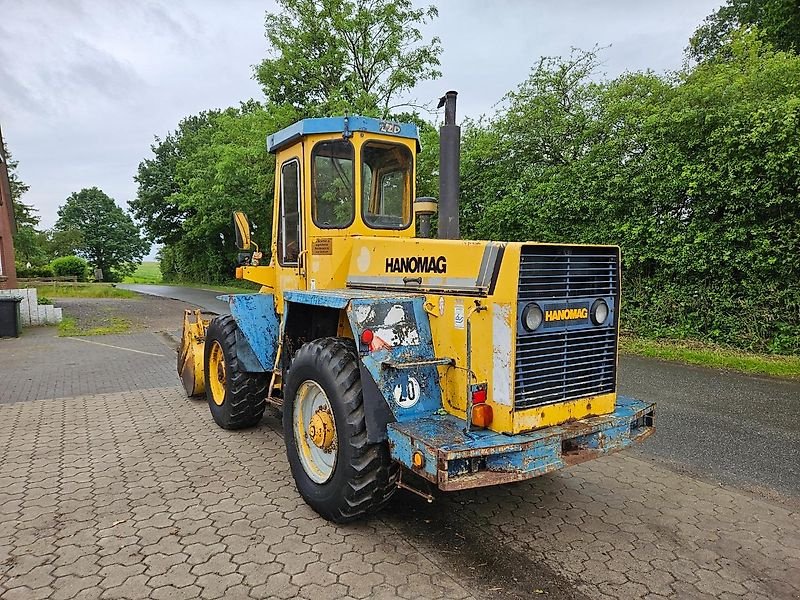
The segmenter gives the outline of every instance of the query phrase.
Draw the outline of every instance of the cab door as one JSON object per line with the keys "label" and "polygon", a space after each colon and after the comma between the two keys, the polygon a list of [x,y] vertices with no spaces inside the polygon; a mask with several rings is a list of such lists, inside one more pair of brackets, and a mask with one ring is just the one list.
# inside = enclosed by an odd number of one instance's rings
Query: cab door
{"label": "cab door", "polygon": [[305,249],[305,228],[303,222],[304,211],[302,143],[279,154],[276,186],[277,208],[275,216],[277,233],[277,241],[276,256],[277,260],[278,306],[281,313],[283,301],[282,293],[290,290],[306,289],[306,274],[305,263],[307,259]]}

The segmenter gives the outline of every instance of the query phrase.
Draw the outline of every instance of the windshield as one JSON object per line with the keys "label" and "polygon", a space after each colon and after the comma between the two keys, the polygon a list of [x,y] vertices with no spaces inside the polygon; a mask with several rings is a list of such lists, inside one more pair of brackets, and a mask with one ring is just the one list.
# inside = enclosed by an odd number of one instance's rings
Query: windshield
{"label": "windshield", "polygon": [[373,228],[394,229],[404,229],[411,224],[411,191],[413,158],[409,149],[402,145],[371,141],[364,144],[362,148],[362,213],[365,223]]}
{"label": "windshield", "polygon": [[346,140],[320,142],[313,148],[312,159],[312,217],[317,226],[323,228],[341,228],[349,226],[353,222],[355,205],[354,182],[354,150],[352,144]]}

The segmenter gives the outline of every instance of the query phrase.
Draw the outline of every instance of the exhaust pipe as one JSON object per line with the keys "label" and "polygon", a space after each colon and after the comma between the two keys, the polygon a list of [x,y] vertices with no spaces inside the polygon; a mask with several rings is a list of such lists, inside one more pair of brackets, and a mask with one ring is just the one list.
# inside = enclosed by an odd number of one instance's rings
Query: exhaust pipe
{"label": "exhaust pipe", "polygon": [[439,204],[438,237],[442,239],[460,239],[459,214],[460,170],[460,128],[456,123],[456,91],[448,91],[439,101],[438,108],[445,107],[445,115],[444,124],[440,128],[440,197]]}

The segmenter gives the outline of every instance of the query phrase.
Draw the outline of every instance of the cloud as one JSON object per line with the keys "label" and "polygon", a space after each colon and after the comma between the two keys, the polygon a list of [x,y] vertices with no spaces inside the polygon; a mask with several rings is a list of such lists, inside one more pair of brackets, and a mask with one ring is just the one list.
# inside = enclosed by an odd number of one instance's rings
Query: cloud
{"label": "cloud", "polygon": [[[23,200],[39,208],[45,227],[55,222],[57,207],[73,192],[85,186],[98,186],[124,206],[137,193],[133,177],[140,161],[149,156],[153,137],[174,129],[181,118],[211,108],[227,107],[261,94],[250,69],[265,56],[264,15],[275,3],[252,0],[149,0],[100,2],[95,0],[0,0],[0,121],[11,150],[20,162],[19,176],[32,187]],[[522,2],[507,0],[450,0],[438,3],[440,17],[425,28],[425,33],[443,38],[442,79],[420,85],[410,97],[432,103],[447,89],[459,89],[459,115],[473,117],[490,111],[503,95],[524,79],[539,56],[567,54],[572,46],[612,45],[603,55],[606,72],[612,77],[627,69],[674,69],[680,66],[686,41],[696,25],[719,4],[719,0],[676,0],[667,4],[635,1],[593,2],[573,0]]]}
{"label": "cloud", "polygon": [[85,100],[116,102],[129,98],[134,89],[143,85],[144,81],[128,62],[94,42],[92,33],[103,25],[89,16],[80,3],[66,2],[52,5],[52,13],[42,12],[42,4],[27,3],[21,6],[17,15],[11,15],[0,28],[0,62],[3,66],[0,100],[4,117],[7,112],[18,118],[50,122],[57,122],[74,116],[73,112],[87,106]]}

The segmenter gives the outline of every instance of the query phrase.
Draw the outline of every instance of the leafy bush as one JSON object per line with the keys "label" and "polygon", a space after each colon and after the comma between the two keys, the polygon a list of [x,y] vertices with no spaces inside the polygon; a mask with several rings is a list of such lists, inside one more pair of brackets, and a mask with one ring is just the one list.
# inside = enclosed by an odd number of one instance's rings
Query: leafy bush
{"label": "leafy bush", "polygon": [[800,353],[800,195],[800,55],[772,51],[752,32],[742,32],[730,39],[726,60],[703,64],[672,79],[649,73],[628,73],[615,80],[597,83],[591,76],[597,63],[594,53],[579,53],[566,60],[544,60],[525,83],[507,97],[508,107],[489,123],[467,123],[462,150],[462,234],[475,238],[620,245],[623,259],[622,328],[645,337],[694,338],[757,352]]}
{"label": "leafy bush", "polygon": [[17,267],[16,271],[19,278],[48,278],[54,276],[53,268],[49,265],[33,267],[28,268],[24,267]]}
{"label": "leafy bush", "polygon": [[124,274],[116,269],[109,269],[103,271],[103,283],[115,283],[122,282],[125,276]]}
{"label": "leafy bush", "polygon": [[52,261],[51,266],[56,276],[62,277],[71,276],[77,277],[79,281],[86,281],[88,276],[89,266],[85,259],[75,256],[60,257]]}

